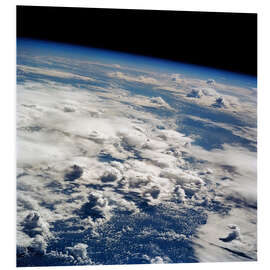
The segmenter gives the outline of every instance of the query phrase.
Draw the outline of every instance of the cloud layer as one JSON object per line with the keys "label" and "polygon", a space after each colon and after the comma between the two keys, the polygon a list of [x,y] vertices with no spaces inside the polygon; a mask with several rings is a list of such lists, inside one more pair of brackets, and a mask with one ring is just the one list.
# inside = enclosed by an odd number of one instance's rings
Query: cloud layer
{"label": "cloud layer", "polygon": [[[183,254],[190,246],[197,227],[207,222],[207,216],[218,214],[229,218],[232,224],[237,224],[227,232],[226,226],[216,229],[216,241],[232,245],[246,255],[247,244],[255,248],[254,240],[243,238],[242,229],[246,215],[256,215],[256,154],[242,147],[224,144],[222,149],[207,150],[193,144],[195,140],[176,130],[174,121],[156,113],[155,109],[168,112],[176,111],[162,96],[146,97],[139,94],[132,94],[125,88],[115,87],[114,82],[101,86],[80,87],[77,81],[71,84],[48,80],[47,76],[80,80],[82,84],[91,77],[45,69],[19,66],[26,78],[34,73],[44,77],[43,82],[31,80],[25,81],[17,85],[17,253],[22,257],[32,254],[40,254],[50,260],[62,260],[63,265],[100,263],[100,259],[93,249],[94,244],[104,252],[101,246],[106,246],[103,241],[120,252],[111,256],[116,260],[120,253],[127,254],[125,244],[128,239],[139,239],[134,245],[138,248],[144,243],[150,243],[149,236],[154,241],[148,253],[144,250],[142,256],[134,259],[148,263],[161,263],[176,262],[172,252],[167,254],[161,245],[177,245]],[[106,73],[108,77],[127,82],[165,88],[168,81],[173,85],[167,85],[175,95],[183,94],[184,98],[199,100],[208,106],[214,99],[221,106],[224,100],[218,101],[215,88],[218,83],[211,81],[189,81],[176,74],[165,77],[137,74],[130,75],[118,70],[120,66],[105,66],[115,71]],[[63,237],[68,233],[78,239],[61,249],[56,239]],[[244,209],[234,222],[234,217],[229,215],[231,209],[239,206]],[[187,85],[184,92],[174,90],[181,85]],[[115,234],[106,238],[103,233],[115,230]],[[151,217],[155,218],[149,224],[156,223],[157,229],[148,225]],[[180,261],[192,261],[191,257],[182,258],[179,254]],[[126,260],[132,263],[132,255],[127,255]],[[126,220],[134,222],[135,226],[125,224]],[[257,254],[250,252],[249,256],[254,260]],[[203,254],[202,250],[197,252],[198,258]],[[191,91],[188,85],[192,82],[194,86]],[[230,105],[219,107],[226,110]],[[181,224],[175,229],[175,224]]]}

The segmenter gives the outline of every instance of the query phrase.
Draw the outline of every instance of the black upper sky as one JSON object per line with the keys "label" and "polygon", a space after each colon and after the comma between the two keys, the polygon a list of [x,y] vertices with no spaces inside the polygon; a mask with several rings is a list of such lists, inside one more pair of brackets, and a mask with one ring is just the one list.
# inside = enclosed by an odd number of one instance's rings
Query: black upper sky
{"label": "black upper sky", "polygon": [[133,53],[211,67],[253,75],[257,75],[257,14],[231,13],[193,12],[137,10],[81,8],[43,7],[17,6],[17,37],[23,37],[69,43]]}

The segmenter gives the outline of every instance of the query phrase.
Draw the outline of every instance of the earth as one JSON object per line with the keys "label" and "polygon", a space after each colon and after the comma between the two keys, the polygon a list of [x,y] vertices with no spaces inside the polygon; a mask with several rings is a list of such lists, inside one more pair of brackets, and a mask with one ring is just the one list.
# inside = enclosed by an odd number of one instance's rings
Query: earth
{"label": "earth", "polygon": [[133,55],[76,46],[23,39],[17,39],[17,266],[106,265],[123,264],[179,263],[242,261],[257,261],[257,111],[257,78],[214,69]]}

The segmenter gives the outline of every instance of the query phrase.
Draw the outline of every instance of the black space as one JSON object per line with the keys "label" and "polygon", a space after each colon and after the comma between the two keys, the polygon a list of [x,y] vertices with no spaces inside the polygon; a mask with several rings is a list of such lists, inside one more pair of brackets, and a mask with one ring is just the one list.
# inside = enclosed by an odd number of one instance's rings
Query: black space
{"label": "black space", "polygon": [[253,75],[257,76],[257,14],[231,13],[193,12],[137,10],[81,8],[47,7],[17,6],[17,37],[23,37],[55,41],[115,50],[168,59],[176,61],[208,66],[221,69]]}

